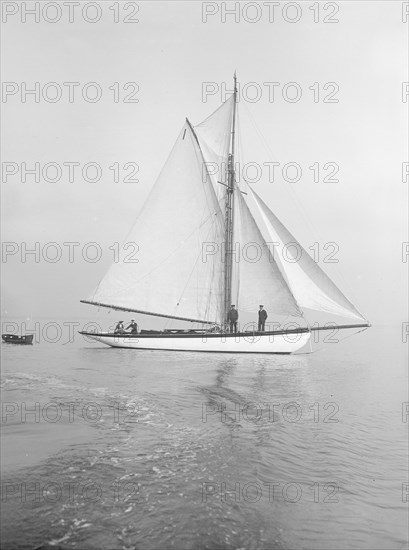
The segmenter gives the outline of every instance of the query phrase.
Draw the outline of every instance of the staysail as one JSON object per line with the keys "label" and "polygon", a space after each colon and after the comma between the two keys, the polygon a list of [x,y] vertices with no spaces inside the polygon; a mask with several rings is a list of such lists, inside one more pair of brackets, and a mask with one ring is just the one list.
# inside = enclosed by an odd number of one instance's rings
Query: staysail
{"label": "staysail", "polygon": [[270,242],[270,250],[274,250],[274,257],[280,267],[297,302],[301,307],[361,321],[365,319],[355,307],[344,295],[307,252],[254,191],[248,185],[250,210],[254,212],[260,228],[266,241]]}
{"label": "staysail", "polygon": [[281,272],[253,217],[239,188],[236,188],[235,213],[235,231],[233,255],[233,292],[236,297],[235,301],[240,307],[241,311],[253,312],[257,311],[259,304],[265,304],[272,313],[283,316],[301,317],[302,313],[294,297]]}

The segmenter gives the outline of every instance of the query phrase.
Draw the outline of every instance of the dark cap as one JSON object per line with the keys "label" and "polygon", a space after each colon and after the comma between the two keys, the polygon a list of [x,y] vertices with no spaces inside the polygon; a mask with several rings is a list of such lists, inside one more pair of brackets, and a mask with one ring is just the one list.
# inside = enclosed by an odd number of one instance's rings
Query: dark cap
{"label": "dark cap", "polygon": [[263,305],[259,305],[259,307],[263,308],[264,306]]}
{"label": "dark cap", "polygon": [[233,305],[232,303],[231,307],[235,307],[234,303]]}

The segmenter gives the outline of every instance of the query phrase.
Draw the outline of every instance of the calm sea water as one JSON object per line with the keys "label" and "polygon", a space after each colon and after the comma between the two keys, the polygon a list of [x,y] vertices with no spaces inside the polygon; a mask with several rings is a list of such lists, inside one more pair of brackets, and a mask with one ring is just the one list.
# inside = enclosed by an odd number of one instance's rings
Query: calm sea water
{"label": "calm sea water", "polygon": [[72,344],[40,342],[32,346],[2,345],[2,471],[2,549],[28,548],[165,550],[170,549],[407,549],[408,524],[407,481],[407,422],[404,402],[408,402],[406,352],[399,328],[374,328],[337,344],[316,344],[325,348],[311,355],[278,356],[177,353],[113,349],[85,342],[79,335]]}

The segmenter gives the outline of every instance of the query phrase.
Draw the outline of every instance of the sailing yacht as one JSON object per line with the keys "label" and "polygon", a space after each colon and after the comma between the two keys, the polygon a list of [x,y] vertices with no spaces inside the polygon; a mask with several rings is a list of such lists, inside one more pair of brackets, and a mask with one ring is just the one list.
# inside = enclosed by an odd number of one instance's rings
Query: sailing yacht
{"label": "sailing yacht", "polygon": [[[340,329],[369,327],[369,323],[309,255],[250,185],[238,183],[235,171],[237,100],[237,80],[234,74],[234,92],[218,109],[201,123],[194,127],[187,118],[159,176],[120,252],[118,261],[113,264],[88,299],[80,301],[99,307],[192,323],[188,329],[143,330],[136,334],[105,332],[80,332],[94,340],[113,347],[159,350],[246,353],[294,353],[307,344],[313,331],[333,330],[334,323],[310,324],[306,310],[341,319],[335,326]],[[259,332],[253,322],[241,323],[239,333],[228,332],[228,313],[233,303],[238,308],[240,319],[256,315],[260,304],[264,304],[269,316],[265,331]],[[138,262],[129,262],[128,242],[135,242],[138,247]],[[237,254],[237,249],[246,250],[246,254]]]}

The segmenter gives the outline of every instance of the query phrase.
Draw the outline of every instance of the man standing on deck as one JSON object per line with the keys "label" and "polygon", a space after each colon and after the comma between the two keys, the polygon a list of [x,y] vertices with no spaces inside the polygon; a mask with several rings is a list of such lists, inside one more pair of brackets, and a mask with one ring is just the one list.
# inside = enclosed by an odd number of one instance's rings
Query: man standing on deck
{"label": "man standing on deck", "polygon": [[260,304],[259,309],[260,307],[258,314],[258,331],[260,332],[264,332],[265,328],[265,322],[268,316],[266,310],[264,310],[264,306]]}
{"label": "man standing on deck", "polygon": [[227,319],[230,324],[230,333],[237,333],[238,312],[235,308],[235,307],[234,303],[233,305],[232,303],[230,311],[228,313]]}
{"label": "man standing on deck", "polygon": [[131,329],[131,334],[137,334],[138,330],[138,326],[134,319],[131,319],[131,323],[129,325],[126,329],[127,331],[130,327]]}

